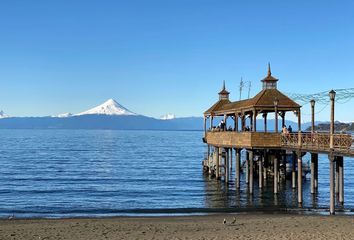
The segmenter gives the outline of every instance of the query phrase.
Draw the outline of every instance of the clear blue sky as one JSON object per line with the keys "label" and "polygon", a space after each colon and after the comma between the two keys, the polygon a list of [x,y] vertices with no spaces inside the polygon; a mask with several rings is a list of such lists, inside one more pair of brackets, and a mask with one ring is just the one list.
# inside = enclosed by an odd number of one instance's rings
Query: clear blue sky
{"label": "clear blue sky", "polygon": [[[252,96],[262,88],[259,80],[265,76],[267,63],[271,61],[273,75],[279,78],[279,89],[284,92],[313,93],[339,88],[353,87],[354,77],[354,1],[285,1],[185,0],[74,1],[64,0],[38,0],[34,1],[2,0],[0,6],[0,109],[13,116],[35,116],[50,115],[68,112],[76,113],[95,106],[112,97],[132,111],[154,117],[170,112],[180,116],[198,116],[217,100],[217,94],[225,78],[232,99],[237,100],[240,77],[252,82]],[[354,115],[346,109],[352,108],[354,100],[338,107],[337,120],[354,120]],[[328,120],[328,108],[319,115],[320,120]]]}

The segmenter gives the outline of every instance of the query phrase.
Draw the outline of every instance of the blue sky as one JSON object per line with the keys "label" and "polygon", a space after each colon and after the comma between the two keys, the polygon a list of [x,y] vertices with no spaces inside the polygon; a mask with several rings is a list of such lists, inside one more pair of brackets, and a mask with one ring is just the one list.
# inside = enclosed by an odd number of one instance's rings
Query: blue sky
{"label": "blue sky", "polygon": [[[217,94],[224,79],[234,101],[238,98],[238,85],[241,77],[252,82],[251,96],[261,90],[260,80],[266,75],[267,62],[271,62],[273,75],[279,78],[278,88],[283,92],[316,93],[332,89],[353,87],[354,77],[354,1],[283,1],[187,0],[71,1],[67,0],[53,1],[38,0],[30,1],[5,0],[0,2],[0,109],[13,116],[42,116],[68,112],[77,113],[97,105],[112,97],[132,111],[145,115],[157,117],[169,112],[181,116],[198,116],[217,100]],[[354,120],[353,114],[347,109],[352,108],[354,101],[337,106],[337,119],[347,121]],[[329,112],[328,107],[318,115],[318,119],[327,121]],[[307,121],[309,110],[305,105],[303,119]]]}

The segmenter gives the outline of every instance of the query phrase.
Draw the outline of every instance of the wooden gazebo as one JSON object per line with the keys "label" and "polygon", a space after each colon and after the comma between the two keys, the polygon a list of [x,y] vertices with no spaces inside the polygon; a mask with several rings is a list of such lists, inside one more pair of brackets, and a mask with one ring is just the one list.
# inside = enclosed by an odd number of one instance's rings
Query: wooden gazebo
{"label": "wooden gazebo", "polygon": [[[225,81],[222,89],[219,93],[219,100],[214,105],[204,112],[205,123],[204,126],[206,131],[206,122],[207,118],[210,118],[210,129],[213,129],[213,118],[219,116],[223,116],[226,123],[228,117],[231,117],[234,121],[234,131],[245,131],[245,123],[247,118],[250,118],[250,130],[254,132],[257,130],[256,121],[258,115],[262,114],[264,121],[264,131],[267,132],[267,117],[268,113],[275,113],[275,132],[278,132],[278,116],[282,117],[282,125],[285,125],[285,116],[286,112],[294,112],[298,117],[298,129],[301,130],[301,117],[300,110],[301,106],[282,93],[277,88],[278,79],[272,76],[270,66],[268,64],[268,75],[261,81],[263,84],[263,89],[257,95],[250,99],[232,102],[229,99],[229,92],[226,90]],[[239,118],[241,121],[241,128],[239,128]]]}

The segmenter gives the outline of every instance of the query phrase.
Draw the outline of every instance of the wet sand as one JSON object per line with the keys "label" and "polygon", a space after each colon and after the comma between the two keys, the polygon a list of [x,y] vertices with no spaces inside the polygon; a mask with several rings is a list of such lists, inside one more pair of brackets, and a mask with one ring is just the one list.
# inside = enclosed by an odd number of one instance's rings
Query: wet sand
{"label": "wet sand", "polygon": [[[289,240],[294,239],[300,240],[309,239],[354,239],[354,216],[320,216],[273,214],[242,214],[238,215],[222,214],[217,215],[180,217],[124,217],[92,219],[59,219],[51,220],[45,219],[15,220],[0,220],[0,239],[5,240],[17,239],[20,240],[29,240],[33,239],[40,240],[52,240],[71,239],[75,240],[126,239],[241,239],[285,239]],[[227,224],[222,224],[225,217]],[[236,217],[235,223],[231,222]]]}

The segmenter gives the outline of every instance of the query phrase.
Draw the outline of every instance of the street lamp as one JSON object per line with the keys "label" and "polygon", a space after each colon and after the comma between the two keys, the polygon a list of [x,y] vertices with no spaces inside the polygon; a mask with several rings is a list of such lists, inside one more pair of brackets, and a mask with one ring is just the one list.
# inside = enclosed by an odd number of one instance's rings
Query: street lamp
{"label": "street lamp", "polygon": [[333,133],[334,135],[334,105],[336,93],[334,90],[331,90],[329,93],[330,98],[331,102],[331,116],[330,120],[331,118],[330,129],[330,149],[333,150],[334,146],[334,141],[333,137],[334,139]]}
{"label": "street lamp", "polygon": [[315,129],[315,118],[314,114],[315,115],[314,111],[315,105],[315,101],[313,98],[310,102],[311,106],[311,114],[312,118],[311,131],[313,133]]}

